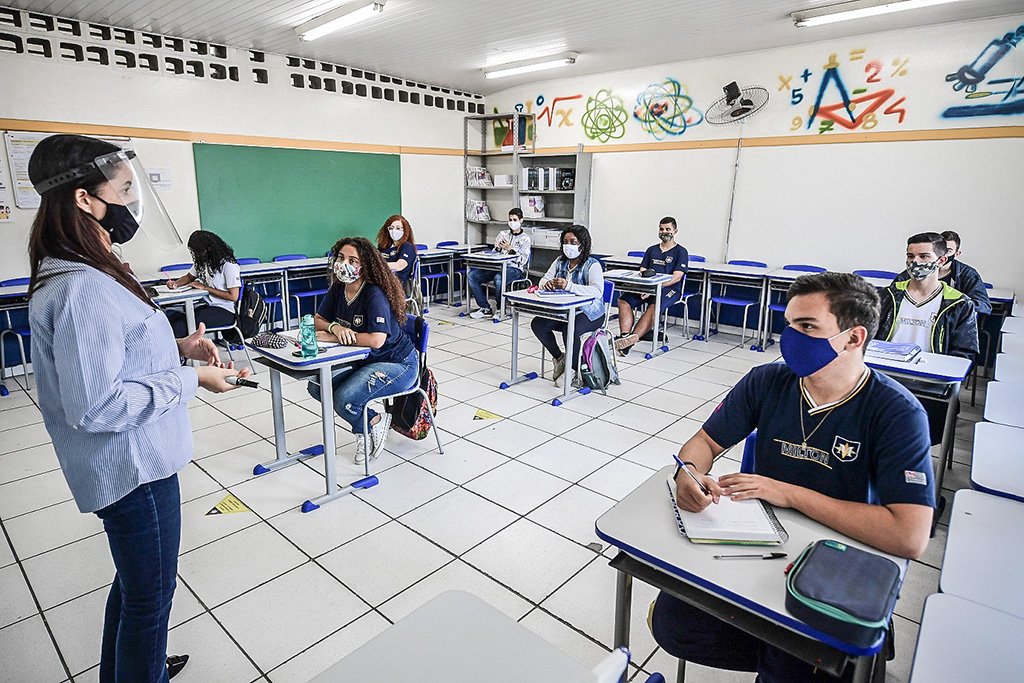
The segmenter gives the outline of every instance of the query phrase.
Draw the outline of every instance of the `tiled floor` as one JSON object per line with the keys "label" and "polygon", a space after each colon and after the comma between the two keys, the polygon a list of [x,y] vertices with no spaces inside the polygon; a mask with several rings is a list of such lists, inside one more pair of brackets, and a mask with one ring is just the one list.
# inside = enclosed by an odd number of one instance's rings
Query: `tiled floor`
{"label": "tiled floor", "polygon": [[[745,371],[777,357],[775,349],[761,355],[730,345],[728,336],[706,343],[686,342],[673,327],[671,353],[643,362],[643,346],[620,363],[624,384],[553,409],[548,403],[559,391],[544,379],[500,391],[495,387],[507,377],[510,324],[457,318],[458,310],[436,305],[431,312],[431,362],[439,381],[441,434],[447,454],[437,455],[432,438],[416,443],[392,432],[384,455],[375,463],[382,485],[333,502],[312,514],[299,513],[297,505],[323,488],[319,459],[254,479],[252,465],[274,457],[269,391],[241,390],[217,396],[201,392],[190,408],[195,444],[194,460],[182,472],[182,550],[169,649],[193,656],[179,681],[305,681],[441,591],[457,588],[474,593],[587,664],[595,664],[612,645],[613,578],[608,551],[594,535],[593,520],[665,464]],[[2,681],[96,681],[103,604],[113,571],[102,528],[94,516],[79,514],[70,496],[36,406],[36,395],[7,380],[13,394],[0,400],[0,654]],[[897,658],[889,667],[888,681],[906,681],[925,596],[936,591],[947,527],[941,525],[922,561],[913,563],[896,610]],[[634,589],[632,647],[636,664],[645,672],[661,671],[671,678],[675,661],[657,648],[643,621],[654,590],[639,583]],[[318,405],[308,397],[303,384],[285,379],[287,438],[293,450],[319,441]],[[964,401],[949,488],[966,486],[973,430],[981,411]],[[340,480],[356,479],[362,471],[351,463],[352,436],[339,428]],[[689,681],[751,681],[753,676],[689,666]],[[522,371],[540,370],[540,348],[523,323]],[[211,516],[206,514],[230,492],[252,511]]]}

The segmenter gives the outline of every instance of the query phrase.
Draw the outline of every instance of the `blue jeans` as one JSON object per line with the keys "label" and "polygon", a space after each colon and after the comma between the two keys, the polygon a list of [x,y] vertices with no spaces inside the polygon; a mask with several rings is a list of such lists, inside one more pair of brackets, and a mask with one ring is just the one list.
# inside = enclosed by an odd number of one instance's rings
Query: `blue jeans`
{"label": "blue jeans", "polygon": [[[471,268],[468,277],[469,287],[478,306],[485,309],[490,308],[485,289],[485,284],[492,283],[495,289],[496,306],[500,307],[503,284],[501,270],[495,271],[476,268]],[[510,282],[525,278],[525,272],[519,268],[509,265],[506,270]]]}
{"label": "blue jeans", "polygon": [[[418,364],[418,355],[414,350],[402,363],[384,362],[370,362],[360,366],[345,366],[335,371],[332,378],[335,413],[350,424],[354,434],[363,434],[362,412],[364,407],[374,399],[410,389],[418,382],[419,371]],[[318,380],[311,380],[307,388],[309,393],[316,401],[321,401],[321,388]],[[367,424],[373,421],[377,413],[371,408],[368,412]]]}
{"label": "blue jeans", "polygon": [[95,513],[103,522],[116,572],[106,604],[102,642],[99,679],[101,683],[162,683],[168,681],[166,667],[168,622],[175,588],[181,524],[178,478],[176,474],[164,479],[141,485],[121,499]]}

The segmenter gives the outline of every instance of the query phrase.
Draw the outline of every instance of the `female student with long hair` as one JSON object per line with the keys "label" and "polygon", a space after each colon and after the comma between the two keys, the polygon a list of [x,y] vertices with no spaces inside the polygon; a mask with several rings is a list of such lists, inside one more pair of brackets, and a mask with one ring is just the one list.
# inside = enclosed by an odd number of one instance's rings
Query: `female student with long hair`
{"label": "female student with long hair", "polygon": [[[418,379],[418,357],[414,345],[401,326],[405,319],[405,298],[401,286],[378,251],[365,237],[342,238],[332,247],[329,259],[331,285],[314,319],[319,340],[370,348],[367,360],[338,369],[332,380],[335,409],[338,415],[351,425],[353,433],[357,435],[355,461],[361,464],[366,456],[364,449],[362,413],[365,406],[376,397],[411,388]],[[391,419],[389,413],[379,414],[371,409],[369,414],[371,459],[376,458],[383,449]],[[312,381],[308,386],[309,393],[318,401],[321,397],[319,383]]]}
{"label": "female student with long hair", "polygon": [[556,258],[540,281],[539,286],[546,290],[566,290],[576,294],[595,295],[595,300],[582,306],[575,320],[575,333],[578,338],[566,342],[568,323],[535,317],[531,322],[531,328],[541,343],[554,359],[552,380],[556,383],[565,370],[565,355],[559,347],[554,332],[560,332],[566,352],[571,353],[571,368],[576,371],[578,363],[579,337],[600,328],[604,322],[605,310],[603,300],[604,283],[602,266],[591,254],[591,236],[589,230],[581,225],[573,225],[564,229],[561,235],[562,254]]}
{"label": "female student with long hair", "polygon": [[[112,245],[129,241],[139,228],[143,209],[138,178],[127,154],[111,143],[83,136],[55,135],[40,141],[29,160],[29,177],[42,199],[28,241],[31,270],[29,319],[32,330],[32,359],[37,378],[40,409],[67,482],[81,512],[94,512],[103,522],[116,572],[106,604],[99,675],[101,683],[128,681],[154,683],[165,681],[183,668],[185,657],[166,657],[168,621],[174,591],[180,535],[180,498],[176,472],[191,460],[192,442],[187,406],[199,386],[218,393],[235,388],[225,378],[249,374],[220,366],[214,345],[202,337],[203,325],[194,335],[176,342],[165,315],[151,302],[138,282],[111,252]],[[179,355],[212,363],[201,367],[181,366]]]}
{"label": "female student with long hair", "polygon": [[[192,233],[187,241],[194,267],[182,277],[168,280],[166,284],[171,289],[186,285],[209,292],[208,304],[195,307],[195,320],[209,327],[225,327],[235,324],[236,306],[242,289],[241,273],[232,248],[221,238],[211,231],[199,230]],[[167,315],[177,338],[187,335],[186,316],[180,310],[168,310]]]}
{"label": "female student with long hair", "polygon": [[[390,268],[402,283],[406,286],[412,276],[414,267],[417,257],[417,249],[412,229],[408,220],[401,215],[397,214],[389,217],[378,231],[377,240],[377,247]],[[406,295],[410,294],[407,286]]]}

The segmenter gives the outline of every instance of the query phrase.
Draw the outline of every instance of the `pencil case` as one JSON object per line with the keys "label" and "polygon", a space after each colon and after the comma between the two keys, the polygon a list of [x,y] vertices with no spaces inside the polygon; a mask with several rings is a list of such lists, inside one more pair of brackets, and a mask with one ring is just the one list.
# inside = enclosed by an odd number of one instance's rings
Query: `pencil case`
{"label": "pencil case", "polygon": [[901,578],[899,565],[889,559],[834,540],[819,540],[805,548],[787,571],[785,607],[789,612],[809,625],[842,641],[862,648],[875,645],[886,630],[899,593]]}

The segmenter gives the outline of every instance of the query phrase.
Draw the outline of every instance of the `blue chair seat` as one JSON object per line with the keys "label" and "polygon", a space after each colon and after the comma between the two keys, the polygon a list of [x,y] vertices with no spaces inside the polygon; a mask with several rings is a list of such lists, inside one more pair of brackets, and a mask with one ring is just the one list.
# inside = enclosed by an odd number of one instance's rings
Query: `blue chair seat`
{"label": "blue chair seat", "polygon": [[854,270],[853,274],[861,277],[870,278],[893,279],[899,274],[891,271],[882,270],[862,269],[860,270]]}
{"label": "blue chair seat", "polygon": [[784,312],[786,309],[786,305],[779,303],[773,303],[769,305],[769,310],[776,312]]}
{"label": "blue chair seat", "polygon": [[642,258],[644,257],[646,252],[642,251],[630,251],[626,253],[628,257]]}
{"label": "blue chair seat", "polygon": [[325,295],[328,291],[328,288],[316,288],[314,289],[304,290],[293,292],[289,292],[290,296],[301,298],[316,297]]}
{"label": "blue chair seat", "polygon": [[711,299],[712,303],[724,305],[739,306],[747,306],[760,304],[760,302],[756,300],[725,296],[713,296]]}
{"label": "blue chair seat", "polygon": [[17,335],[23,337],[29,337],[31,333],[30,327],[26,325],[16,325],[2,331],[5,332],[9,332]]}

